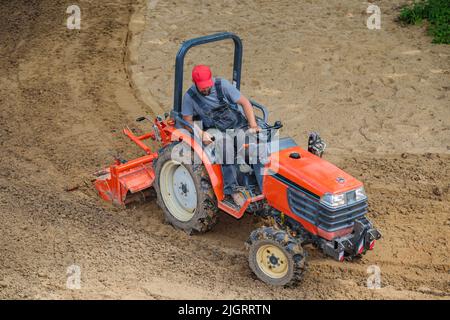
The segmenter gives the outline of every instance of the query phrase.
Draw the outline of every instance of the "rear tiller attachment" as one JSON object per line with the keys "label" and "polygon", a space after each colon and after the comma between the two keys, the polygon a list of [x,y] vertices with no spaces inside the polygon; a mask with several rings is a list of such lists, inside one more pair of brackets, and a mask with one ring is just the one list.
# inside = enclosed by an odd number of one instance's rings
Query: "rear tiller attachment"
{"label": "rear tiller attachment", "polygon": [[96,177],[95,186],[98,191],[101,198],[115,204],[122,205],[130,202],[135,197],[128,197],[134,194],[146,196],[148,189],[152,184],[155,178],[153,166],[153,162],[158,156],[157,152],[152,152],[151,148],[144,144],[143,140],[150,139],[155,140],[156,138],[153,132],[140,136],[136,136],[127,128],[122,131],[126,135],[142,149],[146,152],[146,155],[126,162],[123,162],[117,159],[110,167],[95,173]]}

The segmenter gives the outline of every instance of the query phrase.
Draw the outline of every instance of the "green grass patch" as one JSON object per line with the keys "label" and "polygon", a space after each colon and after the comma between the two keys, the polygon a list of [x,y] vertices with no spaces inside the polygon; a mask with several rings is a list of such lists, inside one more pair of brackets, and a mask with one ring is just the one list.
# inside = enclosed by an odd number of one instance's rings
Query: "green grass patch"
{"label": "green grass patch", "polygon": [[433,43],[437,43],[450,44],[450,0],[422,0],[414,3],[412,5],[402,8],[399,17],[400,21],[406,24],[422,24],[424,20],[428,21],[428,32],[433,38]]}

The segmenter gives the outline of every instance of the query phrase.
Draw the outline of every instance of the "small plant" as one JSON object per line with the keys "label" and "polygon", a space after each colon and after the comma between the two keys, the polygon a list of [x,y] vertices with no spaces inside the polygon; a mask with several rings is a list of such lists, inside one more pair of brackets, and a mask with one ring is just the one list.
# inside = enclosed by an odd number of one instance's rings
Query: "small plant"
{"label": "small plant", "polygon": [[433,43],[437,43],[450,44],[450,0],[421,0],[403,8],[402,9],[399,15],[399,20],[404,23],[409,24],[421,24],[424,20],[428,20],[428,32],[433,38]]}

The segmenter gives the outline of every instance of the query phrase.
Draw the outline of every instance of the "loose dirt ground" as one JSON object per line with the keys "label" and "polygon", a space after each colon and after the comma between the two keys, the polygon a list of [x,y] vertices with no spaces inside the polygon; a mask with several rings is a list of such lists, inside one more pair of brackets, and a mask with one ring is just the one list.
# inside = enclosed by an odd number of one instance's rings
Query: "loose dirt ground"
{"label": "loose dirt ground", "polygon": [[[160,299],[164,298],[363,299],[407,298],[450,298],[450,86],[450,46],[432,45],[422,28],[402,28],[393,21],[402,1],[376,1],[382,11],[382,30],[369,31],[365,26],[367,3],[351,1],[330,2],[323,0],[295,2],[289,1],[182,1],[154,1],[144,2],[117,0],[108,2],[87,0],[77,2],[82,11],[82,30],[76,31],[65,28],[67,1],[1,1],[0,34],[0,298],[40,299],[119,298]],[[192,37],[224,30],[236,32],[243,37],[245,50],[242,92],[272,109],[272,120],[281,119],[285,124],[282,134],[292,136],[305,147],[307,131],[318,130],[329,144],[327,158],[365,183],[370,200],[370,217],[384,236],[373,251],[357,262],[336,263],[311,248],[309,271],[298,288],[273,288],[258,281],[249,270],[243,243],[258,221],[250,216],[238,221],[223,214],[219,225],[208,234],[191,236],[162,223],[162,213],[152,200],[123,209],[111,206],[97,198],[91,183],[92,173],[110,162],[114,152],[130,159],[140,153],[120,133],[124,126],[138,127],[133,121],[136,116],[171,109],[174,57],[181,41]],[[228,76],[230,68],[229,45],[194,50],[185,63],[188,71],[193,63],[210,63],[217,75]],[[367,268],[372,265],[380,266],[383,288],[374,291],[366,288]],[[66,289],[67,267],[73,264],[81,266],[81,290]]]}

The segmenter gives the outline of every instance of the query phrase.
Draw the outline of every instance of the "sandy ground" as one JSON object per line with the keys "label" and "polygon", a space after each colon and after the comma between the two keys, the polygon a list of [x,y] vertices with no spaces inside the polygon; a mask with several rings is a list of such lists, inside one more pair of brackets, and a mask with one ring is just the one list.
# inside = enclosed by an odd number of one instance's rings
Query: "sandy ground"
{"label": "sandy ground", "polygon": [[[159,299],[163,298],[364,299],[407,298],[450,298],[450,92],[450,46],[432,44],[421,28],[401,28],[393,21],[400,1],[377,1],[382,11],[382,30],[370,31],[365,26],[367,3],[352,1],[224,1],[148,1],[146,8],[141,1],[77,1],[82,11],[82,31],[67,30],[65,25],[67,1],[1,1],[0,46],[0,298],[42,299],[117,298]],[[244,40],[243,92],[271,109],[273,119],[285,122],[282,134],[294,136],[304,147],[308,130],[318,130],[330,146],[326,157],[365,183],[370,200],[370,217],[384,235],[375,250],[357,262],[336,263],[311,248],[309,271],[300,287],[294,288],[274,288],[259,282],[250,272],[243,243],[258,221],[251,216],[238,221],[223,214],[219,225],[209,233],[191,237],[162,223],[162,212],[152,200],[125,209],[113,207],[97,198],[91,183],[91,173],[108,163],[116,151],[128,159],[140,153],[120,133],[125,125],[138,127],[132,120],[139,115],[171,110],[174,58],[181,40],[223,30],[237,32]],[[193,50],[186,63],[187,70],[195,63],[209,63],[218,75],[227,76],[230,72],[229,44]],[[383,287],[377,291],[366,288],[367,268],[372,265],[380,266]],[[66,289],[67,267],[73,264],[81,266],[81,290]],[[70,193],[64,190],[75,186],[79,187]]]}

